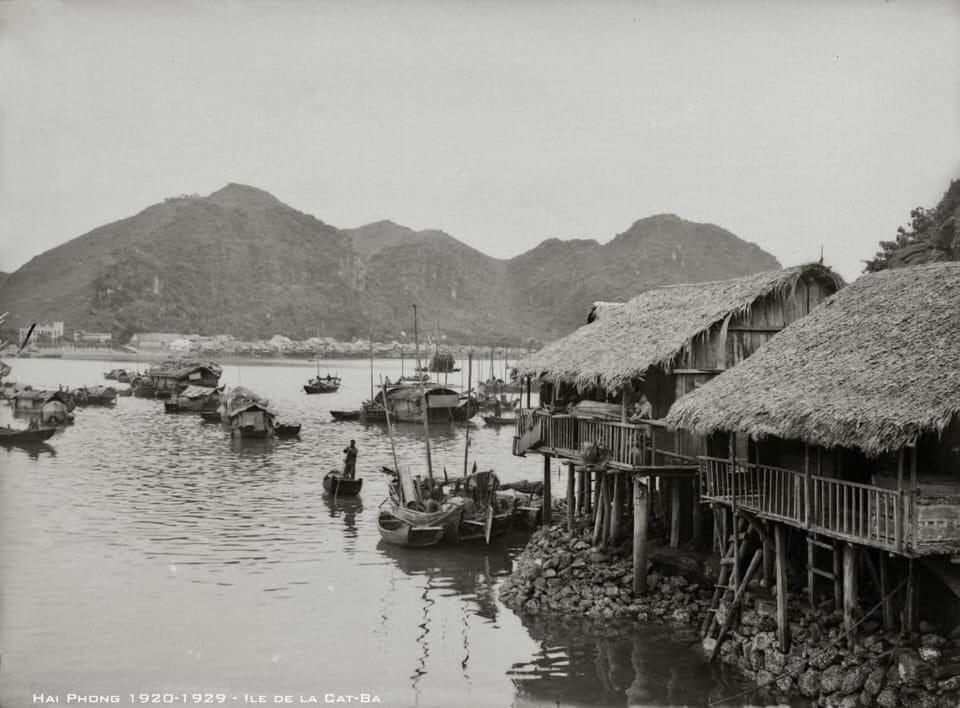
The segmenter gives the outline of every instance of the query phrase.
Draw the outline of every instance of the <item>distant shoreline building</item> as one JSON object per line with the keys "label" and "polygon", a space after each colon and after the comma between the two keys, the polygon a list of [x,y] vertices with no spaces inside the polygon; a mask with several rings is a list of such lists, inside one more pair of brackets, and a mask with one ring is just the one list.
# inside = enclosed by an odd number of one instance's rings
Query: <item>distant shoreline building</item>
{"label": "distant shoreline building", "polygon": [[[64,322],[60,321],[56,321],[48,324],[37,324],[33,331],[33,337],[35,342],[41,337],[47,337],[46,343],[56,344],[62,341],[64,330]],[[19,327],[19,342],[24,342],[30,331],[30,327]]]}

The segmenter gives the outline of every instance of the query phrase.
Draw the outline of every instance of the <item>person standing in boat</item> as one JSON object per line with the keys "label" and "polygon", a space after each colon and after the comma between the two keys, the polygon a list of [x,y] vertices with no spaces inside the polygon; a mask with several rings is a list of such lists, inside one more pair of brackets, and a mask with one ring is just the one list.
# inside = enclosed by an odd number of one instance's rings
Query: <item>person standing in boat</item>
{"label": "person standing in boat", "polygon": [[356,460],[358,455],[358,450],[355,443],[355,440],[350,440],[350,444],[342,451],[346,456],[344,462],[343,477],[346,479],[355,479]]}

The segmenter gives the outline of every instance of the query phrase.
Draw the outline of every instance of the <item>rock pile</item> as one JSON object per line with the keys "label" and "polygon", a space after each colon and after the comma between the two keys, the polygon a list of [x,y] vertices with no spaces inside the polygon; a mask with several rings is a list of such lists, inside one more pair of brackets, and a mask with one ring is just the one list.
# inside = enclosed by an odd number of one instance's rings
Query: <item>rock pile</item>
{"label": "rock pile", "polygon": [[[719,660],[751,678],[768,693],[778,697],[802,696],[817,705],[850,708],[855,706],[955,708],[960,705],[960,628],[945,636],[927,623],[921,623],[921,633],[909,641],[895,633],[883,633],[874,620],[861,624],[856,645],[849,649],[843,634],[843,616],[828,604],[816,610],[792,601],[789,606],[791,645],[788,652],[782,652],[777,639],[774,601],[759,599],[746,607],[738,625],[726,635],[720,647]],[[591,547],[589,529],[574,529],[572,533],[557,527],[536,532],[499,590],[502,602],[515,610],[531,614],[565,614],[598,619],[618,619],[648,623],[700,624],[709,607],[714,583],[694,564],[676,574],[663,574],[654,554],[655,571],[648,574],[648,593],[636,598],[632,592],[632,560],[629,546],[606,550]]]}

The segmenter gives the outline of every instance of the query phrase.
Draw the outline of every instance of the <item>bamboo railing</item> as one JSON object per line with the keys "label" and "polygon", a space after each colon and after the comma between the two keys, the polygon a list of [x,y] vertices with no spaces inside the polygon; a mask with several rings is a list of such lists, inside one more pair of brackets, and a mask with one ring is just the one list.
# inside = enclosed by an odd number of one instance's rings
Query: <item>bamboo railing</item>
{"label": "bamboo railing", "polygon": [[818,533],[890,550],[900,551],[916,543],[916,500],[914,494],[848,481],[806,474],[786,469],[705,456],[699,458],[705,501],[726,503]]}
{"label": "bamboo railing", "polygon": [[515,435],[519,438],[534,425],[541,424],[541,449],[563,457],[577,458],[584,444],[593,442],[598,444],[611,453],[610,462],[624,466],[638,465],[648,458],[652,442],[646,431],[648,426],[619,422],[577,417],[564,414],[551,414],[541,409],[525,409],[518,412]]}

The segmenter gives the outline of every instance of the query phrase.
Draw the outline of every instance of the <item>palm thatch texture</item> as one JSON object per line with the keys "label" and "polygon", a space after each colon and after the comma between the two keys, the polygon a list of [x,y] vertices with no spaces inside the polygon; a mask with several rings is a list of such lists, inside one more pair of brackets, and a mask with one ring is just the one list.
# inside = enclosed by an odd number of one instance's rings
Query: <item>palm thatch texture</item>
{"label": "palm thatch texture", "polygon": [[609,391],[617,391],[634,379],[642,379],[649,367],[658,366],[668,370],[689,349],[693,341],[729,317],[747,313],[762,298],[788,293],[804,277],[810,276],[828,281],[835,287],[842,287],[843,280],[827,267],[817,264],[808,264],[729,280],[668,286],[647,291],[625,303],[597,303],[590,315],[590,322],[567,336],[550,344],[518,364],[519,374],[574,385],[581,390],[597,385]]}
{"label": "palm thatch texture", "polygon": [[231,418],[245,411],[256,409],[263,410],[272,415],[276,415],[276,410],[271,406],[269,401],[263,398],[246,388],[241,386],[237,386],[230,389],[226,394],[222,404],[227,416]]}
{"label": "palm thatch texture", "polygon": [[783,330],[740,365],[679,400],[667,415],[668,424],[703,434],[719,431],[740,431],[757,438],[768,436],[799,440],[819,446],[858,448],[871,455],[897,450],[927,432],[942,432],[960,410],[960,263],[938,263],[865,275],[826,300],[820,307]]}

